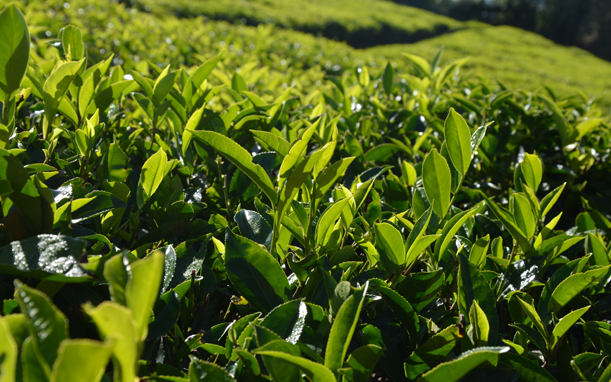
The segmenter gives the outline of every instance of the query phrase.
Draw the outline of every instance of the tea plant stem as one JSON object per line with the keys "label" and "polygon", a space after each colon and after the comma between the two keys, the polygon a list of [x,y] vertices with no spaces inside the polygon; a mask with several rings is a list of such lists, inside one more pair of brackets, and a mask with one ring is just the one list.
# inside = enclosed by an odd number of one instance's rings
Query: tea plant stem
{"label": "tea plant stem", "polygon": [[500,280],[499,279],[499,284],[497,290],[497,296],[501,294],[502,285],[506,278],[509,271],[509,267],[510,267],[513,261],[513,259],[517,251],[517,243],[514,239],[513,244],[513,246],[512,251],[509,258],[509,262]]}

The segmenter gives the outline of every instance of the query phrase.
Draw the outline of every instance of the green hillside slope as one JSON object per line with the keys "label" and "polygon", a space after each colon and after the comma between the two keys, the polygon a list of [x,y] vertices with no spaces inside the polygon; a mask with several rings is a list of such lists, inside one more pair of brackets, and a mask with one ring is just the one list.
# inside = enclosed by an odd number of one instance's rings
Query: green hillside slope
{"label": "green hillside slope", "polygon": [[239,0],[135,0],[140,6],[158,12],[170,12],[181,17],[205,16],[211,19],[222,20],[253,25],[264,24],[273,24],[284,28],[297,30],[337,40],[345,41],[353,47],[362,48],[382,44],[414,42],[462,28],[463,23],[444,16],[383,0],[269,0],[261,1]]}
{"label": "green hillside slope", "polygon": [[[365,50],[369,55],[394,59],[403,51],[431,58],[443,46],[445,59],[452,60],[469,56],[471,60],[463,67],[470,73],[497,80],[509,88],[521,88],[527,90],[533,90],[542,85],[550,86],[561,95],[581,90],[592,96],[603,96],[611,87],[611,64],[583,50],[576,48],[560,46],[538,35],[515,28],[503,26],[497,27],[479,25],[464,30],[411,44],[381,46]],[[604,102],[609,103],[606,95]]]}

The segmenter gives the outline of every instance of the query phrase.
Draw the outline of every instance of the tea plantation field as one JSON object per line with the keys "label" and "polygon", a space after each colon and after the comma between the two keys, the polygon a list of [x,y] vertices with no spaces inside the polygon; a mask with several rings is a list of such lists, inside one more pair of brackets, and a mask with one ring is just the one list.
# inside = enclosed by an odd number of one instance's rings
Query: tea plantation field
{"label": "tea plantation field", "polygon": [[611,381],[611,292],[611,190],[611,135],[607,91],[611,64],[577,49],[558,46],[536,35],[512,28],[461,22],[388,2],[363,0],[360,8],[348,1],[171,1],[27,0],[12,4],[0,1],[0,381],[49,382],[342,381],[538,381]]}

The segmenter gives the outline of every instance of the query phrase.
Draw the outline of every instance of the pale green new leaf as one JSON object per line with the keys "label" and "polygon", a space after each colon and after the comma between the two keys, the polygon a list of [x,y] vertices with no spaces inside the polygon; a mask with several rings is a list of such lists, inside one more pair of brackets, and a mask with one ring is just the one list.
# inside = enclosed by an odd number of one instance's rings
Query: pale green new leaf
{"label": "pale green new leaf", "polygon": [[376,241],[391,258],[392,263],[398,267],[402,267],[405,262],[405,248],[402,234],[392,225],[388,223],[381,223],[375,225],[376,235]]}
{"label": "pale green new leaf", "polygon": [[445,158],[438,153],[435,148],[425,157],[422,168],[422,174],[424,187],[427,197],[433,206],[433,209],[438,216],[443,218],[449,209],[450,203],[451,179],[450,169]]}
{"label": "pale green new leaf", "polygon": [[476,346],[485,346],[488,342],[489,335],[490,331],[490,326],[486,315],[479,305],[476,299],[471,306],[469,313],[469,321],[473,328],[474,341]]}
{"label": "pale green new leaf", "polygon": [[471,135],[470,130],[466,122],[461,115],[451,108],[445,122],[445,138],[450,157],[457,171],[464,175],[468,170],[472,155],[471,146]]}
{"label": "pale green new leaf", "polygon": [[112,341],[113,362],[115,366],[115,372],[118,372],[120,377],[118,380],[122,382],[134,382],[136,377],[136,373],[138,354],[138,344],[139,340],[136,334],[135,322],[129,309],[113,302],[107,301],[94,308],[90,306],[85,306],[85,311],[93,320],[96,325],[101,338],[104,340],[108,339]]}
{"label": "pale green new leaf", "polygon": [[483,364],[487,364],[493,367],[497,366],[501,354],[510,350],[510,347],[482,347],[466,352],[454,360],[440,364],[433,369],[421,376],[417,382],[457,382],[472,370]]}
{"label": "pale green new leaf", "polygon": [[79,382],[84,381],[99,382],[103,375],[112,352],[111,344],[88,340],[79,339],[77,340],[66,340],[62,342],[58,352],[58,357],[53,367],[51,378],[51,382]]}
{"label": "pale green new leaf", "polygon": [[153,155],[144,163],[140,177],[138,187],[138,193],[142,192],[142,197],[138,197],[138,207],[141,208],[152,196],[158,188],[164,178],[164,174],[167,162],[167,155],[164,150],[159,149],[159,151]]}
{"label": "pale green new leaf", "polygon": [[131,275],[125,289],[125,295],[127,307],[131,310],[135,325],[137,338],[143,341],[146,337],[148,329],[148,324],[152,311],[153,306],[159,293],[164,270],[164,256],[162,251],[155,251],[144,259],[138,260],[130,264]]}

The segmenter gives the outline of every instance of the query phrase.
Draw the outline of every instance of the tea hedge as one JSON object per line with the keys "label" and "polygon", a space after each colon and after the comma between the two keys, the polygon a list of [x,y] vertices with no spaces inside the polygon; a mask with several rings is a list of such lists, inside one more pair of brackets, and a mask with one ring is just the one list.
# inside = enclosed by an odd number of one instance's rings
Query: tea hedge
{"label": "tea hedge", "polygon": [[[0,131],[0,299],[0,379],[4,381],[199,381],[308,380],[312,381],[419,380],[606,381],[611,380],[609,306],[611,215],[606,177],[611,173],[609,118],[583,93],[559,99],[551,90],[534,93],[495,87],[483,79],[462,79],[459,74],[465,59],[443,65],[439,55],[431,62],[409,53],[403,56],[409,67],[360,65],[328,76],[315,66],[283,71],[264,54],[198,55],[199,64],[175,52],[173,66],[93,58],[92,37],[75,25],[63,26],[50,44],[38,38],[14,4],[0,12],[0,96],[2,108]],[[131,11],[119,6],[116,17]]]}

